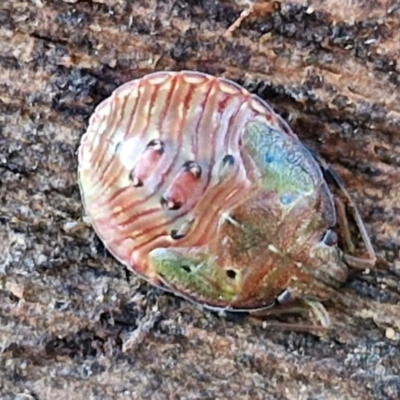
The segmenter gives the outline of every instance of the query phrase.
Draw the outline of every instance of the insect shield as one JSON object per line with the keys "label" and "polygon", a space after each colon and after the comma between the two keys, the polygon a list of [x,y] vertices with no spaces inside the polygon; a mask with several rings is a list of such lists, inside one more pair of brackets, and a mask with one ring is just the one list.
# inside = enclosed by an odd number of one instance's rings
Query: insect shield
{"label": "insect shield", "polygon": [[[79,183],[85,208],[95,231],[111,254],[127,267],[158,286],[210,308],[237,311],[254,311],[268,308],[277,303],[285,305],[304,303],[312,307],[324,325],[329,319],[315,301],[329,298],[346,279],[348,266],[367,267],[375,263],[375,255],[358,212],[340,181],[320,160],[306,149],[284,121],[263,101],[231,81],[197,72],[158,72],[124,84],[96,108],[79,148]],[[354,216],[369,254],[369,259],[360,258],[346,250],[352,248],[345,209],[339,197],[332,194],[324,178],[327,173],[331,175],[347,201],[353,206]]]}

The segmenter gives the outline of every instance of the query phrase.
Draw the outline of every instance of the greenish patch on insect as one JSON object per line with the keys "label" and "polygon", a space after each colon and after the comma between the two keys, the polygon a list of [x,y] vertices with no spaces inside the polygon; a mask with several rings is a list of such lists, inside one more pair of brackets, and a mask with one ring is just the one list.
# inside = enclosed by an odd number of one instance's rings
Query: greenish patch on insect
{"label": "greenish patch on insect", "polygon": [[296,199],[303,195],[311,194],[314,189],[314,184],[306,168],[309,155],[305,153],[304,147],[287,137],[285,137],[279,132],[264,122],[256,121],[252,121],[246,125],[246,132],[243,138],[243,142],[244,146],[249,152],[256,164],[261,174],[261,188],[281,194],[281,202],[283,206],[288,205],[296,201]]}
{"label": "greenish patch on insect", "polygon": [[205,252],[182,248],[157,248],[150,252],[148,260],[150,268],[158,274],[166,285],[187,295],[199,298],[209,299],[212,302],[224,302],[228,303],[234,300],[237,294],[237,290],[234,280],[228,273],[217,264],[216,259]]}

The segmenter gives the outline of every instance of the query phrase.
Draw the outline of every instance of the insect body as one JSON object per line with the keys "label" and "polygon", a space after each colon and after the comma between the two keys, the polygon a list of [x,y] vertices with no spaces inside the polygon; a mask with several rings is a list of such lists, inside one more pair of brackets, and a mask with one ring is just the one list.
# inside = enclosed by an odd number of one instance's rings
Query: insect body
{"label": "insect body", "polygon": [[[338,235],[348,238],[347,220],[326,182],[321,164],[302,144],[284,121],[263,101],[232,82],[197,72],[156,72],[123,85],[98,106],[82,139],[79,151],[79,181],[83,200],[94,229],[109,251],[122,263],[156,285],[209,307],[241,311],[256,310],[271,306],[274,302],[301,299],[326,299],[346,280],[348,265],[363,267],[373,265],[375,257],[358,212],[354,207],[355,218],[371,258],[367,260],[348,254],[339,246]],[[351,201],[341,182],[337,180],[347,199]]]}

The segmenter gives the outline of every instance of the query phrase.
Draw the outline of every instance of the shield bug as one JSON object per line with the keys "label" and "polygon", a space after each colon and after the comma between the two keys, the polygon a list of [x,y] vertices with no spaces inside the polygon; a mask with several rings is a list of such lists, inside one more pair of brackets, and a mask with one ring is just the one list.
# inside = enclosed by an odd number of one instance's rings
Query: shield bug
{"label": "shield bug", "polygon": [[[79,183],[85,208],[95,231],[111,254],[123,264],[153,284],[212,309],[253,312],[267,310],[273,305],[285,306],[302,302],[312,307],[325,325],[328,319],[318,301],[329,298],[346,279],[349,266],[364,268],[374,265],[375,255],[361,218],[347,191],[333,171],[303,145],[287,124],[262,100],[231,81],[197,72],[157,72],[127,83],[118,88],[96,108],[79,148]],[[341,197],[352,207],[354,217],[370,258],[360,258],[354,254],[346,211]],[[327,183],[329,177],[342,194],[334,195]]]}

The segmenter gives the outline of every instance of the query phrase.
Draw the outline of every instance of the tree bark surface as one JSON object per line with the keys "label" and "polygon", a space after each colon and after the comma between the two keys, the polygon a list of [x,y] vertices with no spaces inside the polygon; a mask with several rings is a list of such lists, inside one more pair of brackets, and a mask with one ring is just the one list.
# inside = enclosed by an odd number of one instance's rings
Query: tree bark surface
{"label": "tree bark surface", "polygon": [[[377,0],[280,1],[259,3],[222,0],[131,1],[125,0],[2,0],[0,4],[0,398],[5,400],[174,399],[398,399],[400,395],[400,134],[400,5],[397,1]],[[77,147],[94,107],[122,83],[157,70],[193,69],[232,79],[268,101],[288,121],[302,140],[326,159],[341,176],[359,207],[379,259],[376,270],[353,272],[338,295],[339,300],[326,303],[333,325],[328,331],[302,332],[254,324],[247,320],[216,315],[156,289],[129,273],[106,253],[91,228],[71,230],[83,213],[77,182]]]}

